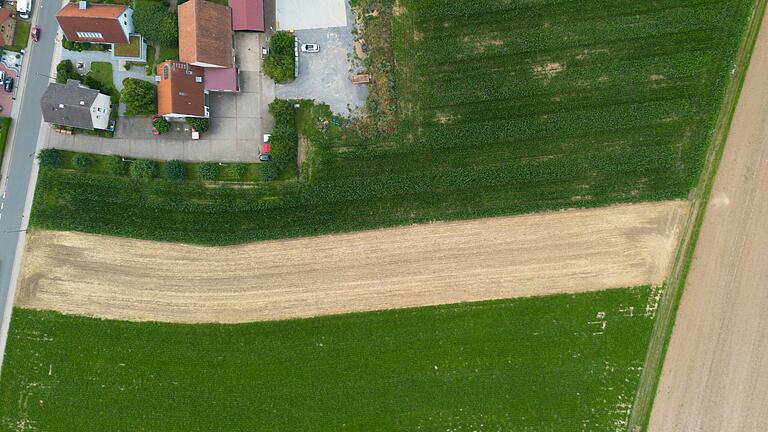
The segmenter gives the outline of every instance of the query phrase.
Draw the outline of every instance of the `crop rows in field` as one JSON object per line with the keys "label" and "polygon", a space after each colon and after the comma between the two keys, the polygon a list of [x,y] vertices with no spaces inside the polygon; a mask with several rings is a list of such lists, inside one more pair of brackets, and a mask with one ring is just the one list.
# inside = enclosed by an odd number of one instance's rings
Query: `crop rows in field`
{"label": "crop rows in field", "polygon": [[625,421],[634,395],[653,322],[646,308],[655,302],[652,289],[644,287],[598,292],[325,317],[314,319],[232,325],[193,325],[112,321],[21,309],[14,311],[0,387],[0,430],[91,431],[137,430],[174,431],[252,430],[295,431],[487,430],[614,431]]}
{"label": "crop rows in field", "polygon": [[[686,197],[699,174],[734,58],[752,3],[748,0],[679,0],[656,2],[579,0],[575,1],[503,2],[488,0],[400,0],[366,0],[383,14],[392,13],[396,92],[401,107],[397,133],[368,139],[333,126],[321,133],[310,120],[299,127],[313,145],[312,179],[228,190],[152,182],[140,184],[123,179],[99,179],[71,172],[43,173],[33,221],[38,226],[166,240],[222,244],[397,225],[443,219],[457,219]],[[316,118],[315,108],[304,103],[304,118]]]}

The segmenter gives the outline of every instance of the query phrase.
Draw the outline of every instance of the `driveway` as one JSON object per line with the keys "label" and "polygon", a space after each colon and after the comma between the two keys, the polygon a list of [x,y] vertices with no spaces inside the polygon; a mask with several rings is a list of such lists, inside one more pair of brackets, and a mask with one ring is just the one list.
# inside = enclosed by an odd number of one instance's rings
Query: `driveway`
{"label": "driveway", "polygon": [[0,71],[4,72],[6,77],[13,78],[14,82],[14,91],[10,92],[6,92],[4,89],[0,89],[0,117],[10,117],[13,104],[15,98],[14,95],[16,83],[18,82],[17,75],[17,70],[10,68],[4,64],[0,63]]}
{"label": "driveway", "polygon": [[337,27],[308,30],[297,30],[296,34],[300,44],[305,43],[316,43],[320,45],[320,53],[299,53],[299,76],[291,83],[277,85],[276,92],[277,97],[283,99],[311,99],[328,104],[334,113],[344,115],[352,115],[365,105],[368,93],[367,85],[354,85],[351,81],[351,75],[363,69],[361,63],[355,56],[353,31],[355,22],[350,9],[347,5],[345,11],[347,18],[343,27]]}

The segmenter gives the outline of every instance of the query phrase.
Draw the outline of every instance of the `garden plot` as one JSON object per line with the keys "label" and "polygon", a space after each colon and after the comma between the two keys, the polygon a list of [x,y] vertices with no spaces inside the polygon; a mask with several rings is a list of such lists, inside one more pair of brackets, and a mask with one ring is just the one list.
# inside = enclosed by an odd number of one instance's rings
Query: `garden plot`
{"label": "garden plot", "polygon": [[181,322],[242,322],[479,300],[605,289],[624,286],[663,284],[675,247],[687,204],[683,201],[664,202],[461,222],[431,224],[356,233],[226,247],[209,247],[153,242],[69,232],[38,231],[29,235],[17,299],[17,306],[118,319]]}

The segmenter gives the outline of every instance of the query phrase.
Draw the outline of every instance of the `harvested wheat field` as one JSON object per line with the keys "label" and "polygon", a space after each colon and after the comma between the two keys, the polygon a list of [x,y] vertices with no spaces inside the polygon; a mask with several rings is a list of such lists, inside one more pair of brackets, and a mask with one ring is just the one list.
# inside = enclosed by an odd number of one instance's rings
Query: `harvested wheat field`
{"label": "harvested wheat field", "polygon": [[516,297],[662,283],[674,253],[687,207],[686,201],[673,201],[531,215],[423,225],[226,247],[191,246],[69,232],[36,231],[28,237],[20,284],[16,301],[17,306],[118,319],[181,322],[243,322],[479,300]]}

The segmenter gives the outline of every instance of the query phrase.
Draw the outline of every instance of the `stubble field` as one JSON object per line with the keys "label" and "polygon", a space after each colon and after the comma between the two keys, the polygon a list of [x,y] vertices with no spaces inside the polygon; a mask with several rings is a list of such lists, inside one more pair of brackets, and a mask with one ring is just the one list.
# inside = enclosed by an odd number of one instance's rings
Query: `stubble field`
{"label": "stubble field", "polygon": [[115,319],[175,322],[221,322],[232,323],[461,302],[569,292],[593,291],[624,286],[662,285],[669,271],[686,213],[687,202],[675,201],[480,220],[430,224],[355,233],[223,247],[194,246],[66,232],[36,231],[28,236],[16,302],[19,307],[43,309]]}

